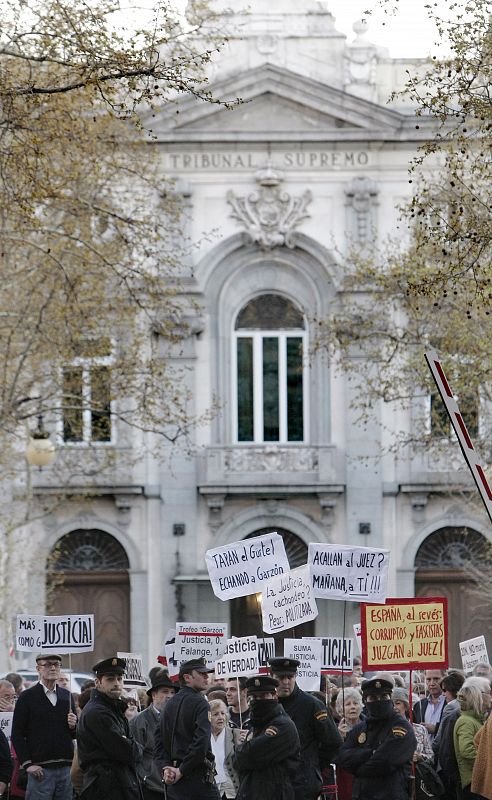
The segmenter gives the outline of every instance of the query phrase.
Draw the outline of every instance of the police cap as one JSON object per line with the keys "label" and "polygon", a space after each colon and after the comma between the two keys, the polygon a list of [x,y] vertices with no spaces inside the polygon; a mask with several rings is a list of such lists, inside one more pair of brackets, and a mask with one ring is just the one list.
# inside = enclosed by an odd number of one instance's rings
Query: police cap
{"label": "police cap", "polygon": [[272,658],[268,660],[272,673],[276,674],[280,676],[287,675],[295,675],[300,664],[299,660],[283,657],[285,658]]}
{"label": "police cap", "polygon": [[212,669],[208,668],[206,660],[203,656],[202,658],[192,659],[181,663],[179,671],[179,675],[181,675],[195,671],[203,673],[207,673],[214,672],[213,667]]}
{"label": "police cap", "polygon": [[146,693],[149,698],[152,698],[152,692],[162,687],[169,688],[173,689],[176,693],[179,689],[179,684],[172,681],[167,673],[163,672],[164,673],[156,675],[153,681],[151,686]]}
{"label": "police cap", "polygon": [[124,675],[126,668],[126,660],[118,657],[112,657],[99,661],[93,668],[93,672],[99,677],[106,675]]}
{"label": "police cap", "polygon": [[268,693],[274,693],[279,684],[280,683],[269,675],[260,675],[249,678],[246,683],[247,694],[259,693],[263,692]]}
{"label": "police cap", "polygon": [[385,694],[387,693],[392,694],[395,684],[393,677],[388,674],[383,675],[377,674],[370,679],[369,679],[362,682],[361,688],[363,696],[370,694]]}

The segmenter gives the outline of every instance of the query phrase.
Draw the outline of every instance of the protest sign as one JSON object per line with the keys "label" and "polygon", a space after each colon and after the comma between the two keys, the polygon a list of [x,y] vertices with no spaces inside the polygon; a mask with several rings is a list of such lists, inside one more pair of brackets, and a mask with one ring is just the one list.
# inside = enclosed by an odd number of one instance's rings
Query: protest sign
{"label": "protest sign", "polygon": [[311,577],[309,565],[304,565],[275,578],[270,579],[263,589],[262,598],[262,608],[263,630],[269,633],[273,633],[294,627],[308,621],[315,619],[319,615],[311,584]]}
{"label": "protest sign", "polygon": [[226,646],[228,625],[220,623],[181,622],[176,624],[176,641],[174,647],[175,657],[178,667],[182,662],[201,657],[205,657],[209,668],[213,669],[216,660],[223,655]]}
{"label": "protest sign", "polygon": [[372,601],[377,602],[384,602],[387,592],[389,557],[389,551],[383,548],[379,549],[320,543],[309,543],[308,552],[308,562],[312,570],[312,584],[315,597],[335,599],[356,602]]}
{"label": "protest sign", "polygon": [[436,351],[431,350],[424,355],[455,432],[464,457],[467,463],[489,516],[492,522],[492,491],[487,480],[483,466],[475,449],[463,418]]}
{"label": "protest sign", "polygon": [[143,669],[142,658],[141,654],[117,652],[117,657],[126,660],[126,669],[123,678],[124,687],[139,686],[147,686],[148,684],[143,675]]}
{"label": "protest sign", "polygon": [[303,637],[302,641],[310,641],[318,638],[321,643],[321,674],[339,674],[353,672],[353,640],[349,638],[337,637]]}
{"label": "protest sign", "polygon": [[300,663],[297,669],[296,682],[300,689],[307,691],[319,691],[320,687],[321,663],[321,656],[322,650],[321,639],[317,638],[304,638],[302,639],[284,639],[284,656],[287,658],[297,659]]}
{"label": "protest sign", "polygon": [[0,714],[0,730],[4,733],[10,745],[12,726],[13,712],[2,711]]}
{"label": "protest sign", "polygon": [[165,649],[167,645],[174,645],[175,641],[176,633],[175,629],[168,629],[160,652],[157,657],[157,661],[167,668],[167,658]]}
{"label": "protest sign", "polygon": [[273,637],[258,638],[258,650],[259,672],[264,674],[269,672],[269,659],[274,658],[275,656],[275,641]]}
{"label": "protest sign", "polygon": [[422,597],[424,598],[388,599],[385,605],[361,604],[362,666],[364,671],[397,669],[408,670],[419,668],[429,669],[446,667],[448,663],[447,612],[447,598]]}
{"label": "protest sign", "polygon": [[16,622],[16,648],[20,651],[30,652],[40,650],[58,653],[72,653],[89,652],[94,650],[94,615],[75,615],[57,616],[35,615],[17,615]]}
{"label": "protest sign", "polygon": [[363,655],[362,654],[361,630],[361,624],[356,622],[353,626],[354,634],[357,648],[359,656]]}
{"label": "protest sign", "polygon": [[222,657],[217,659],[215,665],[215,674],[217,678],[233,678],[241,676],[250,676],[259,674],[258,647],[258,641],[256,636],[234,638],[227,640],[225,653]]}
{"label": "protest sign", "polygon": [[273,577],[289,571],[289,565],[282,537],[275,532],[258,537],[254,537],[206,551],[206,563],[213,590],[216,596],[222,600],[254,594],[262,591],[262,585]]}
{"label": "protest sign", "polygon": [[459,643],[459,645],[464,672],[471,671],[479,663],[490,664],[487,651],[485,639],[483,635]]}

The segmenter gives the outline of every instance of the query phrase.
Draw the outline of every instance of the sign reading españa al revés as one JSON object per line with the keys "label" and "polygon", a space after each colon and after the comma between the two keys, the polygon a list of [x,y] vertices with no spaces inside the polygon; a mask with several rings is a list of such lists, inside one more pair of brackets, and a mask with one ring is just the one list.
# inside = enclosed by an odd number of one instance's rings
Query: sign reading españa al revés
{"label": "sign reading espa\u00f1a al rev\u00e9s", "polygon": [[448,667],[447,597],[423,597],[421,598],[405,598],[387,599],[385,604],[361,604],[362,666],[364,671],[395,669],[436,668]]}

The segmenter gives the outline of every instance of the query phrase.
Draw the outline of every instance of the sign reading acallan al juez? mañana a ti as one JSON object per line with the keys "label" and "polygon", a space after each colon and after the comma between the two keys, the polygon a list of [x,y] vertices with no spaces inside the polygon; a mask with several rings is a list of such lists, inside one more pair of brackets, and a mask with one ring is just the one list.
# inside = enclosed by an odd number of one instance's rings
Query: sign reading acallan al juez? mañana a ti
{"label": "sign reading acallan al juez? ma\u00f1ana a ti", "polygon": [[447,668],[448,659],[447,597],[423,597],[387,599],[385,605],[361,604],[362,666],[364,671],[395,669],[411,670],[417,668]]}

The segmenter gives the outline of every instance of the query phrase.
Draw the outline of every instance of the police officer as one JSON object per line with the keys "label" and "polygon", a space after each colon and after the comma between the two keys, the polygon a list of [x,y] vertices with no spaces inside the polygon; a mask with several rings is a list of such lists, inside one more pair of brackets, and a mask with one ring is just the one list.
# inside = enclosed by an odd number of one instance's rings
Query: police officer
{"label": "police officer", "polygon": [[394,684],[393,678],[384,672],[362,683],[362,691],[367,717],[353,727],[347,735],[336,760],[341,767],[354,775],[352,799],[357,800],[409,800],[411,787],[410,766],[416,746],[416,738],[410,723],[394,710],[391,697]]}
{"label": "police officer", "polygon": [[124,714],[127,704],[121,699],[126,663],[124,659],[114,657],[98,662],[93,669],[96,676],[91,698],[82,711],[77,730],[77,739],[79,763],[84,773],[84,782],[80,800],[141,800],[141,791],[136,772],[136,765],[141,756],[141,747],[130,737],[128,722]]}
{"label": "police officer", "polygon": [[202,693],[207,688],[209,670],[204,657],[183,662],[180,667],[179,673],[180,691],[168,700],[161,714],[159,727],[156,732],[155,741],[154,759],[167,789],[167,800],[219,800],[219,794],[215,781],[214,757],[210,746],[211,732],[209,705]]}
{"label": "police officer", "polygon": [[277,692],[282,707],[293,721],[298,731],[301,749],[301,767],[295,779],[296,800],[315,800],[321,791],[323,770],[328,768],[335,757],[342,742],[341,737],[332,719],[323,703],[313,696],[301,690],[296,683],[297,669],[300,663],[297,659],[283,658],[271,658],[269,662],[272,674],[279,684]]}
{"label": "police officer", "polygon": [[294,800],[295,795],[292,780],[299,767],[300,742],[296,727],[279,705],[276,690],[279,682],[269,676],[257,676],[247,680],[246,684],[247,694],[250,705],[250,723],[252,727],[245,740],[237,746],[233,763],[240,776],[241,781],[236,800]]}

